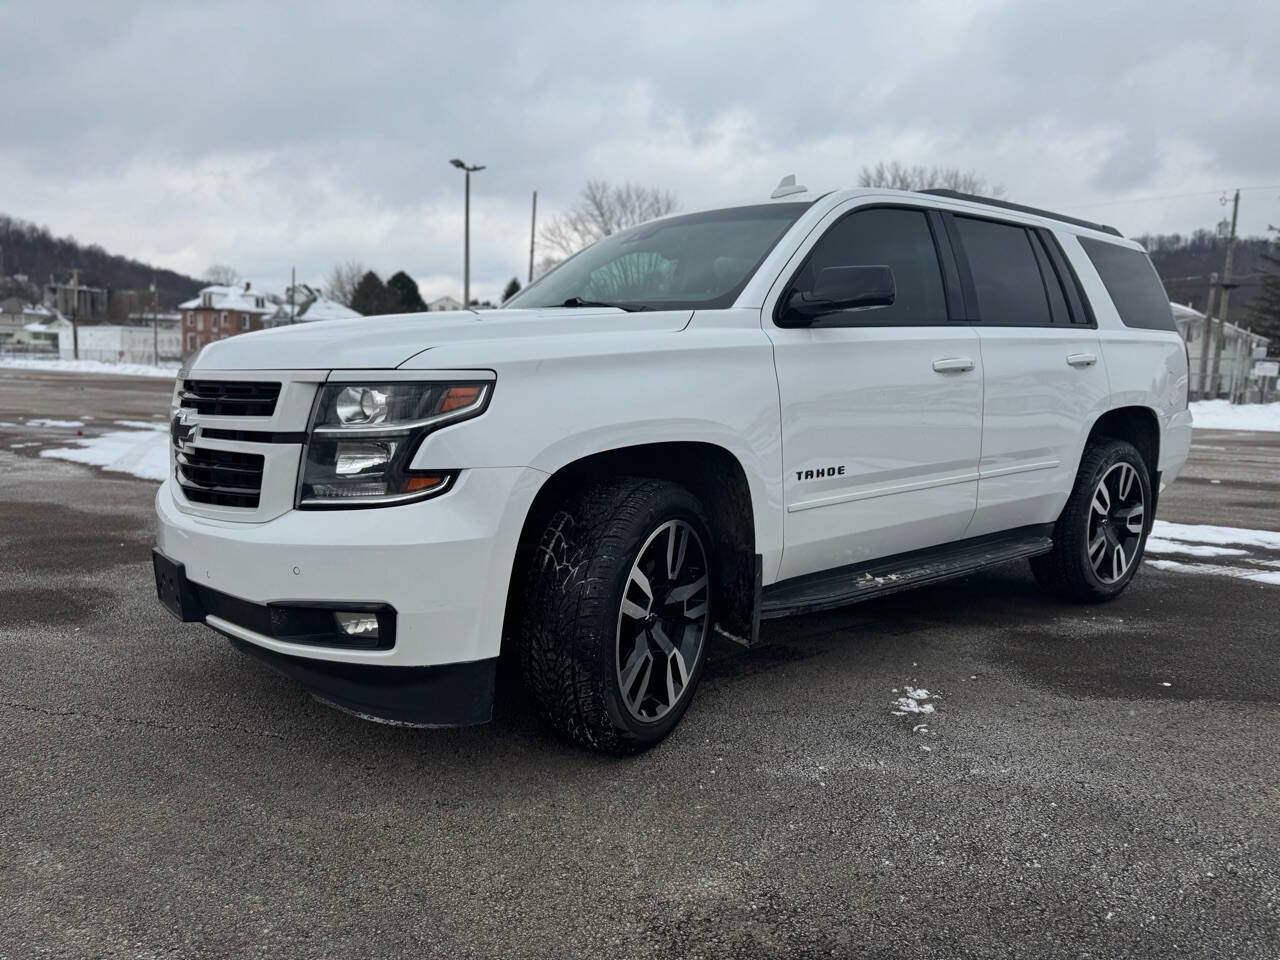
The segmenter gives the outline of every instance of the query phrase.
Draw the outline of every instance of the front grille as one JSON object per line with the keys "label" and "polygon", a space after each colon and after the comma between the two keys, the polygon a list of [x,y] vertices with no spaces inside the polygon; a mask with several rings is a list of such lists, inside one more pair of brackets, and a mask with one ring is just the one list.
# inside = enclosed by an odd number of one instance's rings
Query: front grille
{"label": "front grille", "polygon": [[270,417],[274,412],[281,387],[279,382],[245,381],[218,381],[186,379],[180,394],[180,405],[204,415],[221,416]]}
{"label": "front grille", "polygon": [[176,478],[188,500],[211,505],[253,509],[259,505],[264,467],[264,455],[189,447],[176,454]]}

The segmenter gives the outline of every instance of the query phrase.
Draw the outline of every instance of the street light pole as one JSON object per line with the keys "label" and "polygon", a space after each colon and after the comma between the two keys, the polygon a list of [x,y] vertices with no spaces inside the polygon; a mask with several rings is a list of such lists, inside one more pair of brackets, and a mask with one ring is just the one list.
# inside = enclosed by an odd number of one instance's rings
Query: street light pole
{"label": "street light pole", "polygon": [[464,238],[464,291],[463,303],[464,309],[469,309],[471,300],[470,295],[470,263],[469,218],[470,174],[485,169],[485,165],[468,165],[459,159],[455,158],[450,160],[451,165],[463,171],[465,175]]}

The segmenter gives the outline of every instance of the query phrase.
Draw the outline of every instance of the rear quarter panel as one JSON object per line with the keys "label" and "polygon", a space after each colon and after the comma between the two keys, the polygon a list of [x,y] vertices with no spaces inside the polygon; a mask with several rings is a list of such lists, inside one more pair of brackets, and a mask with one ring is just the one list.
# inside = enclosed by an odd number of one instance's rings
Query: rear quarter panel
{"label": "rear quarter panel", "polygon": [[[1186,459],[1190,444],[1191,416],[1187,408],[1188,368],[1184,343],[1176,330],[1152,330],[1126,327],[1123,323],[1101,279],[1075,234],[1059,231],[1059,239],[1090,301],[1097,319],[1099,340],[1110,383],[1107,409],[1131,406],[1146,407],[1155,414],[1160,428],[1160,453],[1158,467],[1166,484],[1174,479]],[[1141,249],[1136,243],[1128,242],[1129,247]]]}

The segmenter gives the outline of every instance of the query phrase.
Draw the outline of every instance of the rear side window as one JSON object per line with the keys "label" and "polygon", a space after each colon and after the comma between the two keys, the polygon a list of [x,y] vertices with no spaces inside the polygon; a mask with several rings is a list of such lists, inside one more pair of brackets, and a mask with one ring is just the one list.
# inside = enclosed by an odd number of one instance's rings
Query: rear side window
{"label": "rear side window", "polygon": [[896,288],[896,301],[889,306],[847,311],[832,315],[826,324],[905,325],[944,324],[949,320],[938,257],[927,215],[924,211],[898,208],[872,208],[851,213],[832,226],[820,239],[790,285],[790,290],[810,290],[822,269],[834,266],[887,265],[893,270]]}
{"label": "rear side window", "polygon": [[1021,226],[960,216],[956,216],[954,221],[967,258],[981,322],[991,325],[1042,326],[1053,322],[1044,279],[1031,234]]}
{"label": "rear side window", "polygon": [[1140,251],[1091,238],[1080,237],[1079,242],[1097,271],[1123,323],[1128,327],[1176,331],[1170,301],[1159,277],[1146,254]]}

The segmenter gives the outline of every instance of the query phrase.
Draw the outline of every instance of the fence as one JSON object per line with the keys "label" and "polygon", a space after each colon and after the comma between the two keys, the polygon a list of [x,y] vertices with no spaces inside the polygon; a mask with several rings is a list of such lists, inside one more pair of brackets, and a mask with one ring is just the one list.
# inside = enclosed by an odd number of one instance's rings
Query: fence
{"label": "fence", "polygon": [[[110,364],[128,364],[151,365],[156,361],[151,349],[114,350],[91,349],[82,347],[79,351],[79,360],[92,360]],[[72,348],[61,351],[56,347],[21,344],[6,344],[0,348],[0,358],[64,360],[71,360],[74,356]],[[162,350],[158,359],[160,365],[179,363],[182,357],[168,355]]]}

